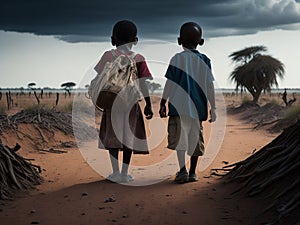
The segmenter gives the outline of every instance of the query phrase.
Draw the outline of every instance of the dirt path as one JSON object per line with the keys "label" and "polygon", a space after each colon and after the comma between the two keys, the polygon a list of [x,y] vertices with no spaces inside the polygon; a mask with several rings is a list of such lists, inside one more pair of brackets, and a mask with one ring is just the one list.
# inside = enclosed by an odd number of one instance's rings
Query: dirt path
{"label": "dirt path", "polygon": [[[197,224],[214,225],[257,224],[257,220],[264,221],[258,215],[265,203],[259,199],[245,199],[238,196],[231,196],[230,193],[234,188],[230,185],[223,186],[215,177],[203,178],[210,174],[210,169],[223,166],[225,161],[231,163],[241,160],[249,156],[255,149],[259,149],[273,139],[277,135],[269,134],[262,130],[254,131],[249,124],[243,124],[231,116],[228,116],[225,138],[219,153],[211,166],[203,172],[198,174],[200,178],[199,182],[180,185],[172,183],[173,177],[158,184],[140,187],[133,187],[110,183],[94,171],[90,167],[84,160],[79,150],[75,148],[71,149],[65,154],[39,154],[34,151],[30,152],[20,152],[27,157],[36,158],[35,163],[40,165],[44,168],[43,175],[46,181],[35,190],[24,193],[19,193],[14,201],[0,204],[0,217],[1,225],[51,224],[82,225],[116,224],[121,225],[149,224],[192,225]],[[15,142],[7,136],[5,140],[9,143]]]}

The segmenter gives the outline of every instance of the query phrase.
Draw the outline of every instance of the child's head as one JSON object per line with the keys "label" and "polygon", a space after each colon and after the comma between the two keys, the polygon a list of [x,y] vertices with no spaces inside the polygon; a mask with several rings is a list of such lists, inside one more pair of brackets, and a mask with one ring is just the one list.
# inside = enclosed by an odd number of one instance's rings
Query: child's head
{"label": "child's head", "polygon": [[123,20],[118,22],[114,25],[112,33],[111,42],[113,46],[118,46],[130,43],[136,44],[138,40],[137,35],[137,29],[136,25],[132,22],[127,20]]}
{"label": "child's head", "polygon": [[202,37],[202,30],[199,24],[192,22],[187,22],[182,25],[180,29],[180,36],[178,39],[178,43],[179,45],[183,45],[183,47],[190,49],[194,49],[198,46],[196,45],[202,45],[204,44],[204,40]]}

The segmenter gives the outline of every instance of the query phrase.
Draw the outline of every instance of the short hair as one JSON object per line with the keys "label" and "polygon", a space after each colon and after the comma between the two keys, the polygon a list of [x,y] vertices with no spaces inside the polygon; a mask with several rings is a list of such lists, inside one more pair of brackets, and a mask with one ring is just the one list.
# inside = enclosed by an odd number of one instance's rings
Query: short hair
{"label": "short hair", "polygon": [[132,22],[128,20],[123,20],[116,23],[113,28],[112,35],[114,37],[120,41],[126,43],[132,42],[136,40],[135,39],[137,35],[137,29],[136,25]]}
{"label": "short hair", "polygon": [[187,22],[183,24],[180,29],[180,36],[183,36],[185,33],[186,32],[192,27],[197,27],[199,30],[202,36],[202,29],[200,25],[194,22]]}

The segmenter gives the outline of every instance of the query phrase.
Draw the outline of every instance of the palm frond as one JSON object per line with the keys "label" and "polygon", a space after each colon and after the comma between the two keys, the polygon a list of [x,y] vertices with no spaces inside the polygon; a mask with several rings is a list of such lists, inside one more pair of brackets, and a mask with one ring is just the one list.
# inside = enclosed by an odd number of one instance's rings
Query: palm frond
{"label": "palm frond", "polygon": [[233,62],[240,63],[238,62],[246,63],[259,53],[267,51],[267,48],[264,46],[251,46],[253,47],[249,47],[242,49],[242,50],[231,53],[229,56]]}

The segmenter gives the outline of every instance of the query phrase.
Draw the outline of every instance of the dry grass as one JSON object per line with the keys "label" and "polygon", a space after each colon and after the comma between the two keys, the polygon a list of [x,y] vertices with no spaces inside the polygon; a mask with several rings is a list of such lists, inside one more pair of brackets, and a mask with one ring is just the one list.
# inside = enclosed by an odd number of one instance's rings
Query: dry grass
{"label": "dry grass", "polygon": [[[5,95],[0,101],[0,114],[5,114],[5,113],[9,115],[14,114],[24,109],[30,110],[30,109],[34,110],[37,106],[37,101],[32,93],[29,97],[28,93],[24,95],[18,95],[12,92],[13,106],[10,110],[7,109],[7,105]],[[241,95],[234,95],[231,93],[224,93],[226,105],[232,107],[237,107],[244,103],[251,102],[253,97],[248,93],[244,93]],[[74,106],[73,101],[75,94],[73,94],[70,96],[60,93],[58,106],[55,108],[59,111],[66,112],[71,112]],[[262,106],[270,103],[273,105],[285,107],[285,105],[283,102],[279,93],[275,93],[271,95],[269,94],[262,94],[259,100],[259,105]],[[46,92],[41,100],[40,98],[40,103],[42,107],[50,109],[55,107],[56,99],[56,94],[52,93],[50,96]],[[294,103],[293,107],[289,108],[285,114],[285,118],[294,118],[299,116],[300,104],[300,93],[296,94],[297,101]],[[79,101],[74,102],[76,108],[80,108],[84,111],[85,108],[91,107],[88,101]],[[160,98],[151,96],[153,106],[160,101]],[[292,94],[288,94],[288,100],[292,98]],[[158,111],[158,109],[154,108],[153,111]],[[141,103],[143,104],[143,100]]]}
{"label": "dry grass", "polygon": [[285,113],[284,118],[284,119],[289,120],[295,120],[300,119],[300,106],[299,104],[294,106],[289,107]]}
{"label": "dry grass", "polygon": [[6,114],[6,110],[4,106],[2,105],[0,105],[0,115],[5,115]]}
{"label": "dry grass", "polygon": [[[27,94],[21,95],[17,95],[16,93],[12,93],[11,95],[13,102],[12,108],[8,111],[6,99],[3,96],[0,102],[0,113],[2,108],[7,114],[13,114],[18,112],[24,109],[28,109],[32,108],[37,107],[37,101],[34,95],[32,93],[31,95]],[[53,93],[49,96],[49,95],[45,93],[43,97],[44,98],[40,98],[40,104],[44,107],[52,108],[55,107],[56,99],[56,95],[57,94]],[[74,96],[74,93],[70,96],[65,96],[64,93],[60,93],[59,99],[58,108],[61,107],[62,108],[69,104],[72,104]]]}

